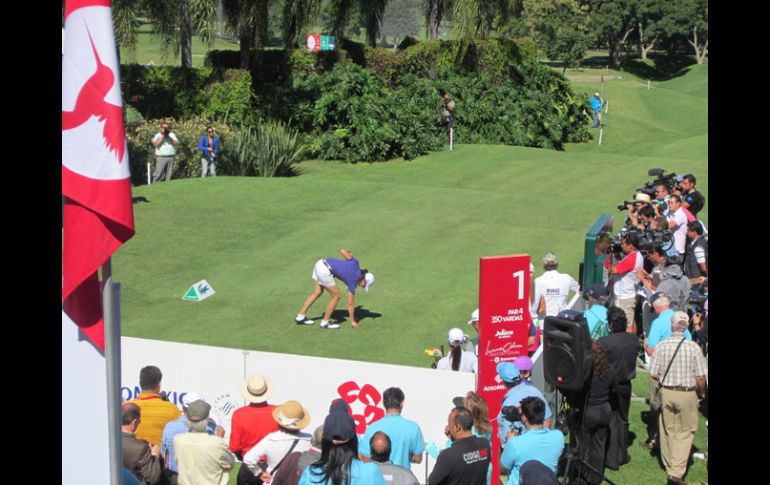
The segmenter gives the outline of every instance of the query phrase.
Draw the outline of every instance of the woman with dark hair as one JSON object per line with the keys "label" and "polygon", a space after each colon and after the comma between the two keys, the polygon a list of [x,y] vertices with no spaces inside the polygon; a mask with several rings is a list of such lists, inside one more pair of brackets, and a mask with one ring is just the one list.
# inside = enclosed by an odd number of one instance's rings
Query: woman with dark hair
{"label": "woman with dark hair", "polygon": [[344,411],[333,411],[326,417],[323,429],[322,454],[320,459],[306,468],[299,480],[299,485],[386,485],[378,466],[374,463],[366,463],[357,459],[358,451],[358,442],[355,430],[355,423],[352,417]]}
{"label": "woman with dark hair", "polygon": [[593,370],[590,380],[590,386],[586,401],[582,424],[582,431],[580,437],[580,448],[582,457],[590,467],[582,466],[580,483],[595,484],[602,482],[605,464],[605,448],[609,427],[611,411],[609,400],[610,391],[617,392],[616,374],[611,371],[605,350],[598,342],[592,341],[593,359]]}
{"label": "woman with dark hair", "polygon": [[450,349],[450,353],[438,361],[436,368],[442,370],[448,370],[464,372],[477,372],[478,359],[474,352],[463,351],[463,344],[466,340],[466,337],[460,328],[452,328],[448,334],[448,342]]}

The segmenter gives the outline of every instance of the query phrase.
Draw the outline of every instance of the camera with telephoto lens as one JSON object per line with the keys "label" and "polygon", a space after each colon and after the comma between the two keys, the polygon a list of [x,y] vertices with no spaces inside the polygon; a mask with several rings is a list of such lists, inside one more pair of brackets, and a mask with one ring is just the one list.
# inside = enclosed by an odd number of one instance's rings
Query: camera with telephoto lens
{"label": "camera with telephoto lens", "polygon": [[674,242],[672,233],[668,230],[644,230],[633,227],[623,227],[613,240],[607,249],[607,253],[614,255],[620,259],[625,256],[622,250],[621,241],[625,238],[637,248],[645,256],[650,253],[653,248],[657,247],[661,247],[665,253]]}
{"label": "camera with telephoto lens", "polygon": [[665,169],[655,168],[648,170],[648,175],[657,178],[644,184],[645,185],[637,190],[648,195],[653,199],[655,198],[655,187],[658,185],[665,185],[671,192],[677,185],[681,179],[677,174],[673,172],[665,174]]}
{"label": "camera with telephoto lens", "polygon": [[501,413],[506,420],[510,422],[521,421],[521,415],[518,406],[502,406]]}
{"label": "camera with telephoto lens", "polygon": [[171,129],[167,128],[163,130],[163,134],[166,136],[168,136],[170,134],[170,130]]}

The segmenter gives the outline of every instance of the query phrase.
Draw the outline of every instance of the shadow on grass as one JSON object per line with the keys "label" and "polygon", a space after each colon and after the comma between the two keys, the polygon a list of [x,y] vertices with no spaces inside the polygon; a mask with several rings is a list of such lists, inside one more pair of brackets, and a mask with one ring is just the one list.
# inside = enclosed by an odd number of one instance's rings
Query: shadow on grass
{"label": "shadow on grass", "polygon": [[688,68],[694,64],[692,56],[686,55],[682,55],[670,56],[665,54],[651,53],[647,62],[644,61],[639,58],[628,58],[622,62],[621,69],[642,78],[654,81],[663,81],[672,79],[683,75],[687,72]]}
{"label": "shadow on grass", "polygon": [[[365,319],[369,318],[374,319],[380,318],[382,315],[381,313],[373,312],[359,305],[355,309],[355,314],[356,318],[359,323]],[[331,319],[339,323],[346,321],[348,316],[348,310],[338,309],[332,312]]]}
{"label": "shadow on grass", "polygon": [[146,197],[142,196],[137,196],[132,198],[133,205],[141,202],[148,203],[150,202]]}

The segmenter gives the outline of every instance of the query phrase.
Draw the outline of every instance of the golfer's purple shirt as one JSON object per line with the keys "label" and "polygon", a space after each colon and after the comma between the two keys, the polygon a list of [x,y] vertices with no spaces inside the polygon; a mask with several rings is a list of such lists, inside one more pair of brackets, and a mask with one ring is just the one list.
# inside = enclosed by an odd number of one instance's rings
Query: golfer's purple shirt
{"label": "golfer's purple shirt", "polygon": [[358,283],[361,278],[361,272],[358,260],[355,258],[348,260],[343,260],[331,258],[326,258],[325,260],[330,267],[333,275],[343,281],[348,288],[351,294],[355,295]]}

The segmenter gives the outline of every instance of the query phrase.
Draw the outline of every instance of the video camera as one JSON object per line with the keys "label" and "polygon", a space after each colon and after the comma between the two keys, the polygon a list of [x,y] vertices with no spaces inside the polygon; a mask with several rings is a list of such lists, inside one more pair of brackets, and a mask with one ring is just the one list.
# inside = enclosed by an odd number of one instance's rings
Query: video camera
{"label": "video camera", "polygon": [[626,226],[621,229],[607,249],[607,253],[616,256],[619,260],[624,256],[621,245],[622,239],[627,239],[646,256],[654,247],[660,246],[666,252],[674,242],[673,234],[668,230],[643,230],[633,227]]}
{"label": "video camera", "polygon": [[506,420],[512,423],[521,420],[521,415],[518,406],[502,406],[501,413]]}
{"label": "video camera", "polygon": [[[681,180],[681,176],[678,176],[675,172],[671,172],[665,175],[665,169],[657,168],[648,169],[648,176],[656,177],[654,180],[646,182],[643,186],[636,189],[636,193],[643,193],[649,196],[653,204],[655,203],[656,194],[655,193],[655,187],[659,185],[665,185],[671,193]],[[635,203],[633,201],[625,201],[616,207],[620,211],[627,210],[627,205]]]}

